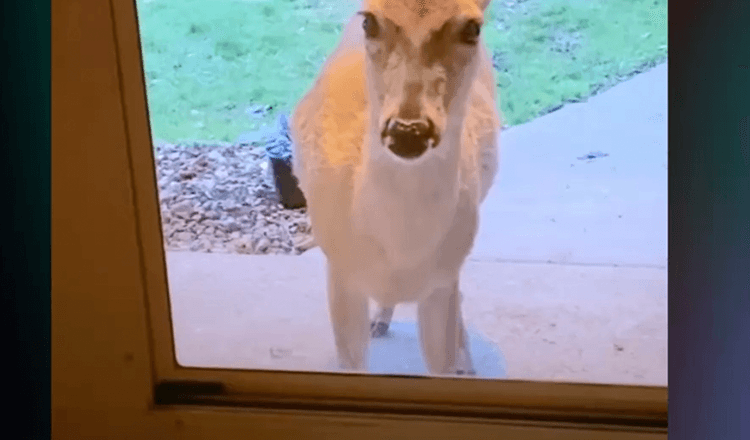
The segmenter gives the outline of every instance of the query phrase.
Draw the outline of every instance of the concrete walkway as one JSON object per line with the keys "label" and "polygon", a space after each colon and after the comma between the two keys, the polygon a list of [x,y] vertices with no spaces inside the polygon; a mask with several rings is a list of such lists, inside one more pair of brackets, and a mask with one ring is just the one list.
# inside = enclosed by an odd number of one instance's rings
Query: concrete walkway
{"label": "concrete walkway", "polygon": [[[472,258],[482,261],[509,260],[608,265],[614,264],[653,267],[667,267],[667,66],[663,64],[582,103],[568,105],[558,111],[503,132],[501,139],[501,164],[499,176],[484,205],[481,219],[482,224]],[[577,159],[589,153],[599,151],[609,155],[589,161]]]}
{"label": "concrete walkway", "polygon": [[[667,228],[666,65],[661,65],[581,104],[569,105],[554,113],[502,132],[501,173],[483,208],[479,237],[462,279],[464,315],[472,331],[472,347],[487,377],[666,385],[666,232]],[[335,355],[325,296],[324,259],[318,248],[299,256],[261,256],[168,252],[167,262],[178,361],[185,366],[278,369],[328,370]],[[398,307],[394,318],[400,329],[414,328],[415,306]],[[408,352],[405,344],[374,341],[373,355],[401,359],[393,350],[395,345]],[[598,150],[609,155],[588,161],[577,158]],[[488,348],[493,345],[499,350],[497,356]]]}

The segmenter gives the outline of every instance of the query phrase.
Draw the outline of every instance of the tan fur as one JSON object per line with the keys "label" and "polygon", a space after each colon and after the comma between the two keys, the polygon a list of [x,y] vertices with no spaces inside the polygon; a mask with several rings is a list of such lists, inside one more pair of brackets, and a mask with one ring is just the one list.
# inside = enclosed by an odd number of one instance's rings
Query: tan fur
{"label": "tan fur", "polygon": [[[449,19],[481,18],[489,0],[364,0],[361,9],[376,14],[384,30],[384,38],[374,43],[364,37],[361,14],[352,18],[345,29],[341,42],[325,64],[315,84],[299,103],[292,116],[291,129],[295,147],[293,168],[307,201],[314,237],[328,259],[329,304],[340,361],[343,368],[362,370],[366,364],[368,297],[387,308],[403,302],[419,302],[420,330],[424,354],[430,371],[436,374],[471,368],[460,309],[459,273],[476,235],[479,209],[497,173],[499,123],[491,61],[481,39],[476,49],[447,42],[430,46],[426,57],[421,45]],[[385,118],[407,111],[429,116],[442,134],[440,143],[413,162],[401,161],[381,145],[379,133]]]}

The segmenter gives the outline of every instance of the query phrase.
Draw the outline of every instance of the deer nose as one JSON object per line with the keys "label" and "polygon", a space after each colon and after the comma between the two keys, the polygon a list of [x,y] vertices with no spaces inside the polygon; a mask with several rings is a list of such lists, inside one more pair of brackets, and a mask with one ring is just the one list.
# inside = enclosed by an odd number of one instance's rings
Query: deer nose
{"label": "deer nose", "polygon": [[434,125],[430,119],[422,120],[404,120],[392,118],[386,122],[382,135],[389,149],[395,154],[403,158],[415,158],[420,156],[429,148],[437,145],[437,138]]}

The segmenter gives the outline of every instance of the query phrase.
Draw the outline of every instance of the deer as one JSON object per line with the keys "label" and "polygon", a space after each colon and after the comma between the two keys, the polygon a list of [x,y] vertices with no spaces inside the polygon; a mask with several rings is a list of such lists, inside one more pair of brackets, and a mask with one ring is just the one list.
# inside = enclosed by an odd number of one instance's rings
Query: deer
{"label": "deer", "polygon": [[[359,9],[345,26],[339,44],[323,64],[315,81],[295,106],[290,119],[290,134],[293,144],[292,169],[307,202],[313,238],[325,256],[328,306],[339,368],[344,372],[367,372],[370,338],[384,335],[397,304],[416,303],[421,354],[430,375],[477,375],[469,352],[468,335],[461,309],[462,297],[458,279],[478,232],[480,208],[497,174],[501,125],[492,63],[481,32],[489,0],[362,0]],[[370,300],[379,306],[370,322]]]}

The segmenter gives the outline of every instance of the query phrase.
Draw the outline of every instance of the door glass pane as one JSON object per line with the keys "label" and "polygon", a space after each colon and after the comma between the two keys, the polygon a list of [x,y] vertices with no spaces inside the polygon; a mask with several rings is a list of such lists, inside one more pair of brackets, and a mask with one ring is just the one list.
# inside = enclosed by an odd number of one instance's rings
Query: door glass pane
{"label": "door glass pane", "polygon": [[[481,32],[492,67],[502,121],[497,174],[480,207],[476,239],[460,272],[458,309],[465,326],[468,357],[453,363],[476,371],[476,378],[546,380],[624,384],[666,385],[667,333],[667,38],[665,1],[587,0],[495,0],[487,7]],[[289,135],[290,117],[342,37],[347,22],[360,8],[359,2],[339,0],[137,0],[137,4],[167,262],[174,340],[178,363],[186,367],[335,371],[339,366],[327,292],[326,257],[313,234],[306,199],[289,175],[294,150]],[[378,204],[357,211],[390,228],[391,236],[380,230],[381,256],[403,270],[387,272],[404,289],[379,294],[381,299],[425,298],[423,290],[446,289],[444,280],[432,277],[420,284],[408,260],[417,263],[439,223],[449,215],[448,201],[430,204],[440,214],[417,229],[403,226],[429,217],[424,203],[392,212]],[[369,299],[369,372],[381,374],[426,374],[417,303],[397,304],[393,310]],[[394,78],[416,65],[418,79],[437,72],[415,53],[429,53],[407,20],[390,22],[378,10],[373,21],[358,31],[386,45],[391,62],[358,70],[367,77]],[[435,302],[424,332],[438,351],[433,360],[449,356],[440,341],[451,336],[451,320],[439,319],[441,313],[454,313],[447,300]],[[386,162],[401,173],[393,182],[436,186],[448,180],[421,171],[420,159]],[[352,264],[364,273],[345,290],[367,292],[380,265]],[[351,87],[346,73],[333,77],[324,92],[332,95]],[[415,92],[419,118],[428,121],[429,93]],[[470,38],[471,28],[455,20],[449,38]],[[407,87],[391,87],[389,98],[404,105]],[[337,312],[344,323],[354,320],[356,306],[348,305]],[[338,121],[319,137],[332,140],[346,122]],[[306,112],[326,112],[326,99],[322,98]],[[451,53],[474,50],[431,43]],[[404,186],[389,197],[406,196],[415,189]],[[433,150],[451,148],[444,139]],[[439,65],[450,55],[434,55]],[[385,249],[400,248],[399,258]],[[321,231],[334,229],[321,220]]]}

